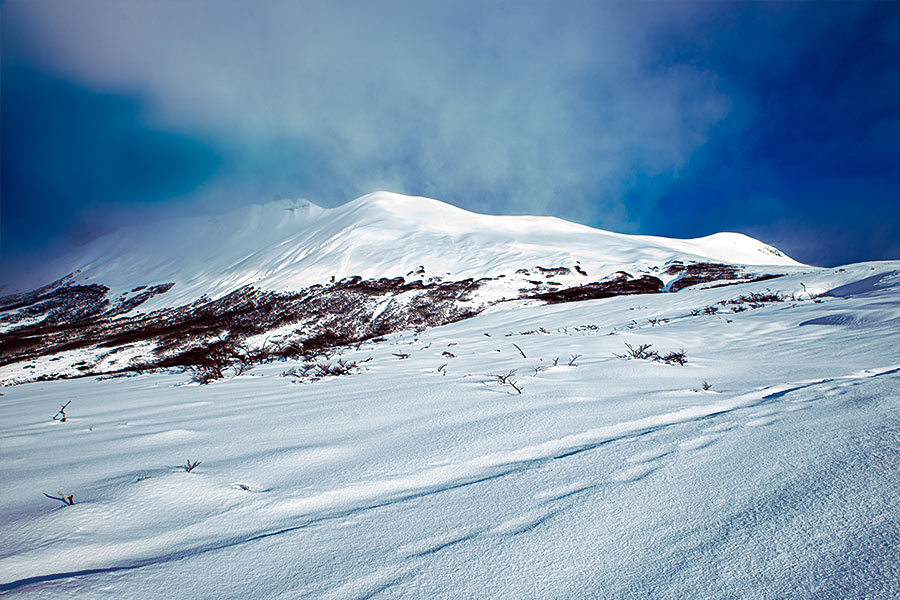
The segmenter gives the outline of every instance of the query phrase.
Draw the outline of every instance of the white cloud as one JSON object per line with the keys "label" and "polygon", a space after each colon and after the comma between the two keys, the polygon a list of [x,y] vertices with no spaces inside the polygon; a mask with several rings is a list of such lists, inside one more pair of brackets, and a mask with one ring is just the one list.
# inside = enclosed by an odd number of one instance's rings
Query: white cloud
{"label": "white cloud", "polygon": [[[333,202],[351,199],[340,194],[366,192],[374,186],[435,196],[474,210],[549,213],[614,228],[633,226],[622,199],[634,177],[677,171],[705,141],[709,129],[726,115],[730,104],[712,75],[684,64],[659,65],[655,37],[661,29],[690,18],[683,7],[660,4],[476,2],[263,2],[82,0],[78,3],[41,1],[8,3],[7,7],[43,47],[46,58],[73,77],[102,88],[141,93],[160,123],[203,130],[248,156],[278,140],[316,156],[326,167],[311,189]],[[218,188],[264,193],[272,181],[258,180],[246,169],[235,169]],[[274,171],[291,171],[293,164],[272,164],[259,177],[273,178]],[[310,189],[271,191],[311,196]]]}

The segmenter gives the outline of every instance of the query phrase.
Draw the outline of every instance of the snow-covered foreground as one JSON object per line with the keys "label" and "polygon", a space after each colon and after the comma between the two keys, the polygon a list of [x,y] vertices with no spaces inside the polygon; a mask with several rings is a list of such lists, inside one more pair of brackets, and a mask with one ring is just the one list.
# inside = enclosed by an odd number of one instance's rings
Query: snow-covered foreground
{"label": "snow-covered foreground", "polygon": [[[3,388],[0,400],[0,553],[0,590],[9,597],[152,598],[892,598],[900,596],[900,391],[900,263],[873,263],[793,275],[761,283],[556,305],[493,309],[476,318],[423,332],[395,335],[341,355],[364,369],[356,374],[299,384],[280,374],[296,363],[265,364],[242,376],[197,387],[183,374],[44,382]],[[686,366],[617,358],[627,343],[687,352]],[[715,303],[767,288],[800,298],[739,312]],[[492,378],[512,371],[522,394]],[[66,423],[49,418],[70,399]],[[833,288],[835,294],[813,303],[805,289],[815,294]],[[57,489],[74,496],[74,506],[53,498]],[[189,459],[203,462],[189,474],[181,466]]]}

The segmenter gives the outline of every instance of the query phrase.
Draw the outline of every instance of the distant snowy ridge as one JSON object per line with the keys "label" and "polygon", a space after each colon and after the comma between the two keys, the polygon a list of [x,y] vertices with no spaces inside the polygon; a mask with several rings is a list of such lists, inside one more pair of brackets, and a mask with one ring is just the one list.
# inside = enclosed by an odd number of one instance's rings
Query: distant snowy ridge
{"label": "distant snowy ridge", "polygon": [[123,229],[86,246],[82,254],[56,262],[46,281],[36,282],[34,287],[74,272],[73,284],[105,284],[113,297],[140,285],[174,282],[172,291],[147,302],[142,311],[184,304],[202,297],[217,298],[245,285],[273,291],[293,290],[346,277],[374,278],[404,276],[424,267],[418,278],[449,277],[456,279],[491,277],[529,267],[580,266],[594,278],[602,278],[617,271],[638,272],[673,261],[709,261],[741,265],[800,266],[779,250],[740,233],[720,233],[691,240],[612,233],[551,217],[481,215],[432,199],[377,191],[336,208],[325,209],[307,201],[282,200],[263,205],[245,206],[217,217],[191,217]]}

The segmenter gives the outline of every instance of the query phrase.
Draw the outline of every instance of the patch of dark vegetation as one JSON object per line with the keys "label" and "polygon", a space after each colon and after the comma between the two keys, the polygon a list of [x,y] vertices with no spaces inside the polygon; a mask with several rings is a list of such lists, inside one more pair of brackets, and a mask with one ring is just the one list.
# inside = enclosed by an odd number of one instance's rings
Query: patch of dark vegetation
{"label": "patch of dark vegetation", "polygon": [[288,377],[297,382],[312,382],[327,377],[335,377],[353,374],[362,370],[358,361],[349,361],[341,359],[332,362],[324,361],[310,361],[282,372],[281,377]]}
{"label": "patch of dark vegetation", "polygon": [[542,273],[548,278],[555,276],[566,275],[570,274],[571,270],[566,267],[558,267],[546,268],[538,266],[537,265],[536,269]]}
{"label": "patch of dark vegetation", "polygon": [[[0,366],[81,348],[114,348],[150,342],[156,351],[140,360],[140,369],[177,367],[191,369],[195,380],[205,383],[224,376],[225,370],[231,368],[237,374],[258,363],[283,358],[311,357],[329,348],[355,344],[399,331],[437,326],[472,317],[480,310],[465,303],[484,281],[470,279],[454,282],[425,284],[420,281],[405,282],[403,278],[363,280],[359,277],[351,277],[326,285],[317,285],[292,293],[265,292],[246,286],[216,300],[202,299],[189,305],[155,311],[147,314],[112,317],[105,295],[109,290],[101,285],[85,291],[84,286],[69,286],[48,292],[49,297],[66,299],[68,303],[59,303],[54,319],[23,325],[0,336]],[[246,339],[287,325],[293,325],[293,332],[282,336],[278,341],[253,349],[247,346]],[[162,293],[171,288],[171,283],[146,289],[146,293]],[[77,365],[78,370],[101,374],[94,365]],[[410,292],[414,294],[402,302],[394,302],[392,297]]]}
{"label": "patch of dark vegetation", "polygon": [[123,294],[113,305],[107,297],[110,288],[100,284],[80,285],[61,285],[58,281],[25,294],[18,294],[0,298],[0,310],[5,311],[0,316],[0,324],[8,324],[14,330],[17,323],[32,323],[39,320],[42,327],[72,325],[95,320],[99,317],[111,317],[125,313],[142,304],[152,297],[166,292],[173,287],[175,283],[167,283],[151,286],[140,286],[131,292],[142,291],[130,298]]}
{"label": "patch of dark vegetation", "polygon": [[0,310],[6,311],[13,310],[26,306],[29,306],[39,301],[39,298],[58,288],[70,285],[75,276],[71,273],[61,278],[44,286],[43,286],[29,292],[12,294],[0,297]]}
{"label": "patch of dark vegetation", "polygon": [[716,281],[729,280],[733,283],[721,284],[722,285],[732,285],[736,283],[746,283],[771,279],[783,276],[783,274],[744,274],[738,266],[719,263],[690,263],[686,265],[678,261],[672,261],[666,271],[667,276],[677,275],[679,277],[670,283],[669,290],[675,292],[690,286]]}
{"label": "patch of dark vegetation", "polygon": [[762,308],[766,303],[785,302],[787,299],[783,294],[766,289],[764,292],[753,292],[739,296],[730,300],[721,302],[722,305],[732,305],[732,312],[741,312],[749,308],[753,309]]}
{"label": "patch of dark vegetation", "polygon": [[614,278],[606,281],[590,283],[585,285],[540,293],[528,296],[530,298],[543,300],[552,304],[605,298],[623,295],[644,294],[651,294],[660,293],[664,287],[662,281],[656,277],[645,275],[636,279],[626,273],[618,272]]}
{"label": "patch of dark vegetation", "polygon": [[746,274],[738,281],[716,284],[708,286],[708,289],[719,288],[739,284],[759,282],[784,277],[786,274],[760,274],[758,275]]}
{"label": "patch of dark vegetation", "polygon": [[[237,375],[259,363],[288,358],[309,360],[332,352],[336,348],[360,345],[400,331],[418,331],[476,316],[487,304],[476,303],[473,293],[497,277],[446,282],[436,277],[422,281],[422,267],[409,272],[420,277],[409,281],[401,277],[370,279],[353,276],[285,293],[268,292],[246,286],[215,300],[205,296],[187,305],[138,314],[133,310],[155,296],[167,293],[175,284],[140,285],[112,300],[106,285],[75,285],[73,274],[34,291],[0,298],[0,323],[7,331],[0,335],[0,365],[25,362],[71,350],[87,349],[108,355],[118,349],[143,345],[149,348],[128,362],[97,360],[74,365],[59,360],[58,369],[39,376],[48,379],[175,368],[190,370],[195,380],[206,383],[222,377],[230,371]],[[636,277],[622,270],[604,280],[566,288],[556,281],[530,280],[532,287],[506,300],[531,299],[560,303],[628,295],[661,293],[666,289],[660,278],[647,274]],[[725,278],[732,284],[778,276],[741,274],[738,267],[720,264],[672,262],[665,272],[681,276],[668,288],[673,291],[701,282]],[[568,267],[535,267],[516,271],[521,275],[550,277],[573,273]],[[751,295],[732,301],[732,306],[751,306],[772,300]],[[260,346],[259,340],[274,329],[279,331]],[[576,264],[573,270],[585,277],[588,273]],[[663,324],[665,319],[650,320],[651,325]],[[718,307],[707,307],[704,312],[714,314]]]}
{"label": "patch of dark vegetation", "polygon": [[90,285],[73,285],[54,288],[42,293],[33,292],[28,294],[4,297],[7,303],[3,310],[17,312],[0,315],[0,324],[9,324],[14,326],[17,322],[40,319],[45,327],[65,323],[77,323],[89,320],[103,312],[109,303],[106,297],[109,290],[106,286],[92,284]]}

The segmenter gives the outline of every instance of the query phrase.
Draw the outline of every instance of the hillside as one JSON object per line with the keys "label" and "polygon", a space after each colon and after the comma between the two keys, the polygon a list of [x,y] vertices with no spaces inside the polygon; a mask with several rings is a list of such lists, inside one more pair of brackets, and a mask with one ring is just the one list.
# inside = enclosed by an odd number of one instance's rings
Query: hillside
{"label": "hillside", "polygon": [[435,200],[378,192],[333,209],[323,209],[308,202],[283,201],[245,207],[218,217],[186,218],[123,229],[57,261],[28,285],[0,299],[0,381],[7,382],[190,366],[216,378],[227,365],[310,354],[323,348],[354,343],[395,332],[435,326],[469,318],[501,302],[562,303],[631,294],[670,293],[703,283],[733,284],[810,270],[770,246],[738,233],[721,233],[693,240],[615,234],[548,217],[478,215]]}
{"label": "hillside", "polygon": [[[891,598],[899,596],[897,497],[900,492],[899,396],[900,261],[809,270],[765,281],[561,303],[517,301],[494,304],[474,316],[438,327],[404,331],[255,367],[200,386],[181,368],[5,386],[0,402],[2,452],[0,500],[0,589],[8,598],[69,597],[366,598]],[[67,401],[65,422],[50,418]]]}

